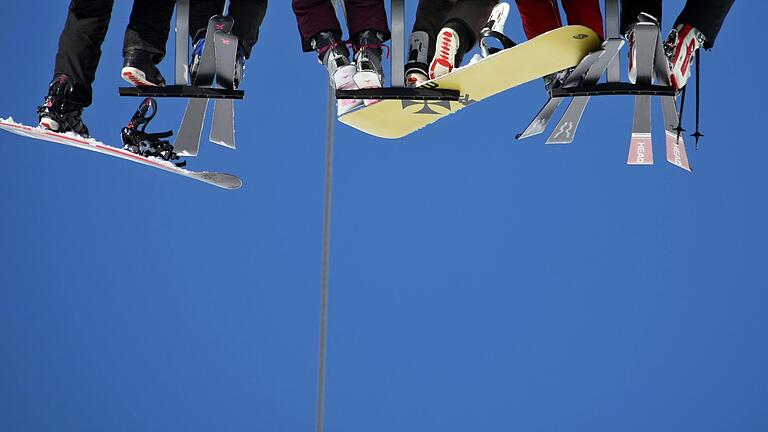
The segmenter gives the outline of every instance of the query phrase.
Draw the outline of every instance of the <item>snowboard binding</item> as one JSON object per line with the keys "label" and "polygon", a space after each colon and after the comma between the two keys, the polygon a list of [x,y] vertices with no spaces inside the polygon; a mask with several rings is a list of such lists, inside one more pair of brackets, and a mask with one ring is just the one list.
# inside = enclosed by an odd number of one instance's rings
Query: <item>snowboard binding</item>
{"label": "snowboard binding", "polygon": [[516,46],[517,44],[501,32],[496,31],[486,27],[481,33],[481,49],[485,57],[486,57],[509,48]]}
{"label": "snowboard binding", "polygon": [[504,28],[510,7],[508,3],[502,2],[495,6],[487,23],[480,33],[480,45],[482,57],[486,58],[491,55],[506,49],[518,45],[504,34]]}
{"label": "snowboard binding", "polygon": [[[151,98],[146,98],[142,102],[126,127],[122,128],[121,133],[121,139],[123,143],[124,149],[136,154],[146,157],[156,157],[168,161],[172,161],[179,160],[179,156],[174,152],[174,146],[168,141],[163,139],[173,135],[173,131],[169,131],[158,133],[148,133],[144,130],[157,113],[157,103],[155,99]],[[181,167],[186,166],[186,161],[175,163],[176,166]]]}

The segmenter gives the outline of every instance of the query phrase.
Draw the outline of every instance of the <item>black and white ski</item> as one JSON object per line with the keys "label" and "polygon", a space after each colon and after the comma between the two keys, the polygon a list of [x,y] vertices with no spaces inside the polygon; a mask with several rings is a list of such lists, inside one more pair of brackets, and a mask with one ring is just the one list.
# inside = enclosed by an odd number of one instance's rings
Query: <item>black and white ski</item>
{"label": "black and white ski", "polygon": [[[636,95],[632,134],[629,149],[627,164],[632,165],[653,165],[653,151],[651,129],[651,95]],[[654,63],[655,47],[660,34],[658,28],[654,23],[640,22],[635,25],[634,35],[635,51],[635,65],[637,73],[636,83],[640,85],[651,85]]]}
{"label": "black and white ski", "polygon": [[[196,156],[199,151],[201,135],[208,103],[208,99],[189,99],[174,147],[180,156]],[[206,42],[197,72],[192,85],[210,87],[213,83],[216,72],[215,55],[215,45],[211,43],[211,39],[216,31],[230,32],[233,24],[232,17],[217,15],[210,18],[206,32]]]}
{"label": "black and white ski", "polygon": [[[585,108],[590,98],[589,96],[577,96],[572,100],[560,121],[546,142],[548,144],[569,144],[573,141]],[[584,85],[593,85],[597,83],[610,64],[618,54],[625,42],[620,39],[611,39],[604,42],[600,55],[589,69],[582,83]]]}
{"label": "black and white ski", "polygon": [[[237,37],[227,33],[217,31],[214,35],[216,78],[217,87],[228,89],[234,89],[234,79],[238,42]],[[230,99],[215,99],[214,104],[214,111],[213,122],[209,139],[213,142],[231,148],[235,148],[234,117],[234,101]]]}
{"label": "black and white ski", "polygon": [[[550,97],[547,102],[523,133],[519,134],[515,139],[523,139],[543,133],[546,129],[554,114],[559,106],[565,98],[552,98]],[[566,78],[562,87],[573,87],[581,84],[586,73],[602,54],[602,49],[588,54]]]}

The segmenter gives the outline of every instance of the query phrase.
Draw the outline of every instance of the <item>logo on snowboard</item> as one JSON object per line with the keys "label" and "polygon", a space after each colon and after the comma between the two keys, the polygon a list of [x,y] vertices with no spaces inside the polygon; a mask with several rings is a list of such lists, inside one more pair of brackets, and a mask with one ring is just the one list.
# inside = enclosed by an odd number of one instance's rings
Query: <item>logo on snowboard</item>
{"label": "logo on snowboard", "polygon": [[[414,100],[401,100],[403,110],[414,105],[422,105],[422,108],[418,111],[414,112],[414,114],[419,114],[440,115],[441,113],[432,108],[439,108],[443,110],[442,114],[447,114],[452,112],[450,101],[444,100],[422,100],[418,101]],[[473,98],[472,100],[468,93],[460,96],[457,102],[465,107],[476,102]],[[429,83],[423,87],[434,89],[438,87],[435,83]],[[429,84],[433,84],[433,86],[429,86]]]}
{"label": "logo on snowboard", "polygon": [[421,109],[413,113],[416,114],[420,114],[439,115],[440,113],[432,109],[432,107],[439,108],[443,110],[443,114],[446,114],[452,111],[451,110],[450,101],[431,101],[425,100],[421,101],[403,100],[402,105],[403,110],[409,107],[416,105],[423,105]]}

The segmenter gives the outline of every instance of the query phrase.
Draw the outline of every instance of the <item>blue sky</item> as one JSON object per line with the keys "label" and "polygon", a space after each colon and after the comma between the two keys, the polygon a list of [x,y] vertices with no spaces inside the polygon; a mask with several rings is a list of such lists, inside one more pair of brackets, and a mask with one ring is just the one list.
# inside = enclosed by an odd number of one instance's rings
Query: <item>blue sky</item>
{"label": "blue sky", "polygon": [[[766,278],[766,148],[761,131],[765,109],[753,73],[768,66],[753,46],[768,10],[764,2],[736,2],[714,51],[703,57],[703,147],[689,150],[693,175],[661,162],[651,167],[626,167],[633,100],[627,97],[592,99],[574,145],[545,147],[542,137],[520,142],[514,140],[546,98],[539,81],[508,91],[399,141],[376,139],[337,123],[333,214],[326,431],[680,431],[760,431],[768,429]],[[206,143],[190,167],[232,172],[242,176],[246,187],[234,193],[105,156],[2,133],[0,191],[0,431],[297,431],[314,429],[319,321],[324,147],[327,79],[312,54],[302,54],[289,2],[273,1],[245,78],[246,101],[237,104],[237,152]],[[46,90],[68,2],[1,2],[0,13],[9,18],[0,30],[3,83],[0,114],[31,124]],[[130,2],[117,2],[95,88],[95,102],[84,117],[94,137],[113,145],[139,101],[118,97],[120,48]],[[175,129],[182,118],[183,101],[161,100],[154,130]],[[660,106],[653,104],[657,160],[664,154]],[[516,14],[507,23],[510,37],[523,39]],[[665,29],[683,2],[668,0]],[[173,75],[170,58],[162,67],[167,78]]]}

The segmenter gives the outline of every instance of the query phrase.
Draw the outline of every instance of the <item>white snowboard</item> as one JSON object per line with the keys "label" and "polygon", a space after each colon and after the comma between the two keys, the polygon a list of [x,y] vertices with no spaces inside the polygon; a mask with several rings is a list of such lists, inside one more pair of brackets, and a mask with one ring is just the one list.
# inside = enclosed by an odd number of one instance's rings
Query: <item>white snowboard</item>
{"label": "white snowboard", "polygon": [[123,159],[166,171],[226,189],[239,189],[242,185],[241,179],[231,174],[212,172],[196,172],[177,167],[174,163],[157,158],[141,156],[119,148],[107,145],[92,138],[84,138],[72,133],[58,133],[38,127],[32,127],[14,122],[12,118],[4,119],[0,117],[0,128],[15,134],[31,138],[80,148]]}

